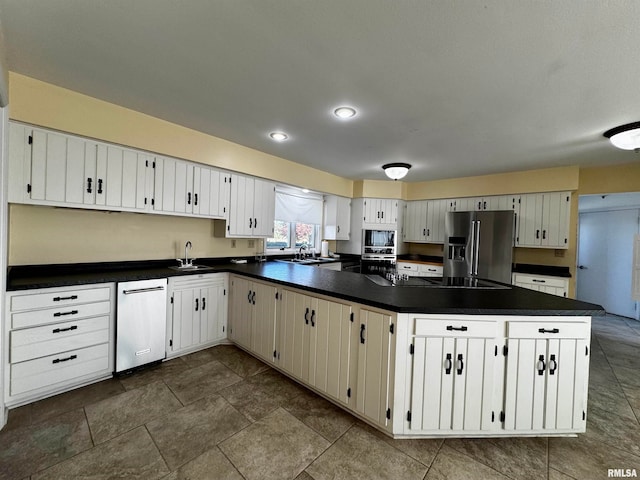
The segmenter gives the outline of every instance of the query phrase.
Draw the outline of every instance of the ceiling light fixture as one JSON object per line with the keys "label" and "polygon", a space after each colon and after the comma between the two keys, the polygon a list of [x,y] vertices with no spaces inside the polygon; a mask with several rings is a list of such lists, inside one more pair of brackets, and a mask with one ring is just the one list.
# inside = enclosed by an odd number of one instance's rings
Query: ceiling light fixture
{"label": "ceiling light fixture", "polygon": [[636,122],[616,127],[604,132],[603,136],[609,139],[612,144],[618,148],[626,150],[634,150],[640,153],[640,122]]}
{"label": "ceiling light fixture", "polygon": [[391,163],[381,166],[387,176],[394,181],[405,177],[411,167],[411,165],[407,163]]}
{"label": "ceiling light fixture", "polygon": [[334,115],[340,119],[348,119],[352,118],[356,115],[357,111],[352,107],[344,106],[343,106],[336,108],[334,111]]}
{"label": "ceiling light fixture", "polygon": [[281,142],[286,140],[289,138],[287,134],[283,132],[271,132],[269,135],[274,141]]}

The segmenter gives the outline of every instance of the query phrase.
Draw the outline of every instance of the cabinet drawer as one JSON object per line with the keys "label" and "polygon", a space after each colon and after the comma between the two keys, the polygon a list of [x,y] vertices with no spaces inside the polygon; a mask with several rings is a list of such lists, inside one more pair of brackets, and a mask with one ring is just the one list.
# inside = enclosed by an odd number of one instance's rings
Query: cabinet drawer
{"label": "cabinet drawer", "polygon": [[434,265],[420,265],[419,271],[421,276],[434,276],[438,277],[442,276],[443,272],[443,268],[442,266]]}
{"label": "cabinet drawer", "polygon": [[409,273],[413,273],[417,274],[418,270],[418,264],[413,263],[397,262],[397,268],[398,272]]}
{"label": "cabinet drawer", "polygon": [[449,320],[427,319],[415,318],[415,336],[445,336],[468,337],[497,337],[497,322],[476,320],[468,321],[453,319]]}
{"label": "cabinet drawer", "polygon": [[567,288],[568,280],[564,278],[553,277],[547,276],[536,276],[528,275],[514,274],[514,283],[521,283],[535,285],[542,287],[552,287]]}
{"label": "cabinet drawer", "polygon": [[98,288],[72,290],[54,291],[44,293],[11,295],[10,310],[13,312],[23,310],[31,310],[40,308],[55,307],[63,307],[69,305],[73,305],[92,302],[107,301],[110,299],[110,287],[102,287]]}
{"label": "cabinet drawer", "polygon": [[507,331],[507,337],[512,338],[588,338],[590,330],[589,325],[583,322],[556,322],[552,321],[528,322],[508,322]]}
{"label": "cabinet drawer", "polygon": [[69,351],[63,354],[49,356],[12,365],[10,369],[10,385],[11,395],[17,395],[89,375],[96,374],[109,369],[109,344],[105,343],[87,348]]}
{"label": "cabinet drawer", "polygon": [[59,322],[63,320],[70,321],[77,319],[109,314],[111,306],[109,301],[94,303],[79,305],[58,306],[53,308],[15,313],[12,316],[12,328],[16,329],[41,325]]}
{"label": "cabinet drawer", "polygon": [[11,349],[10,362],[15,363],[67,351],[108,342],[109,338],[109,316],[102,316],[93,318],[13,331],[10,333]]}
{"label": "cabinet drawer", "polygon": [[226,278],[226,273],[212,273],[210,274],[194,275],[182,277],[169,277],[168,284],[169,291],[173,290],[197,288],[224,285]]}

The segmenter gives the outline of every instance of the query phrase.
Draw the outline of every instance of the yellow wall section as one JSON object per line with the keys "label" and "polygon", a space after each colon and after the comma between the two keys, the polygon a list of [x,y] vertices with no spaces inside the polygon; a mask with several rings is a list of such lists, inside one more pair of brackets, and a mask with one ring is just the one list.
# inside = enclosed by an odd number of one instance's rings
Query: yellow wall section
{"label": "yellow wall section", "polygon": [[640,192],[640,158],[632,163],[606,167],[580,168],[579,189],[578,193],[581,195],[590,194],[613,193],[636,192]]}
{"label": "yellow wall section", "polygon": [[353,198],[382,198],[403,199],[406,197],[407,185],[409,184],[399,181],[387,181],[365,180],[360,180],[353,183]]}
{"label": "yellow wall section", "polygon": [[71,133],[210,165],[327,193],[351,197],[353,188],[352,181],[338,176],[271,155],[116,105],[21,75],[10,72],[10,115],[12,119]]}
{"label": "yellow wall section", "polygon": [[579,181],[579,168],[576,166],[564,167],[479,176],[411,183],[407,185],[406,200],[432,199],[466,197],[507,194],[547,192],[556,191],[573,191],[578,189]]}
{"label": "yellow wall section", "polygon": [[190,240],[193,246],[189,256],[197,258],[210,257],[229,257],[253,255],[261,245],[261,239],[255,239],[255,248],[249,248],[247,239],[236,239],[236,248],[231,248],[231,239],[217,238],[213,235],[214,220],[183,217],[172,217],[160,215],[44,207],[14,204],[10,206],[9,219],[9,265],[99,262],[183,258],[185,241]]}

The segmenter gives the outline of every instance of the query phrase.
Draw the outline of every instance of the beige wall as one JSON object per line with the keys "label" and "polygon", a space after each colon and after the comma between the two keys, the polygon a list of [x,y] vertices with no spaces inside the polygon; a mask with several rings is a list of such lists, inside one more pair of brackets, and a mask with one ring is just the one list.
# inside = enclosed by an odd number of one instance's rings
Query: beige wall
{"label": "beige wall", "polygon": [[387,181],[365,180],[360,180],[353,183],[353,198],[385,198],[402,199],[406,198],[406,195],[408,184],[400,181]]}
{"label": "beige wall", "polygon": [[578,189],[579,179],[579,167],[571,166],[499,174],[411,183],[407,185],[406,200],[434,199],[506,194],[560,191],[573,191]]}
{"label": "beige wall", "polygon": [[635,154],[631,154],[636,157],[635,161],[627,164],[603,167],[580,168],[578,195],[592,194],[611,193],[640,192],[640,158]]}
{"label": "beige wall", "polygon": [[190,256],[197,258],[208,257],[227,257],[253,255],[261,245],[261,240],[255,240],[253,249],[248,246],[249,239],[236,239],[236,247],[232,249],[232,240],[213,237],[214,220],[146,214],[46,207],[16,204],[10,206],[9,219],[9,265],[16,265],[166,259],[184,257],[184,245],[188,239],[193,245]]}

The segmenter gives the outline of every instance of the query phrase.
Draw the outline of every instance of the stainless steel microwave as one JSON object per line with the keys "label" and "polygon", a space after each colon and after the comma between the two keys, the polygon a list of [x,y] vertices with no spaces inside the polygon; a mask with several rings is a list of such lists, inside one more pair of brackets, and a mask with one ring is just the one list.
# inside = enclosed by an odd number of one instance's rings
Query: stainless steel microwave
{"label": "stainless steel microwave", "polygon": [[362,243],[362,258],[388,258],[393,257],[395,260],[396,252],[396,242],[397,232],[394,230],[376,230],[367,229],[363,230]]}

